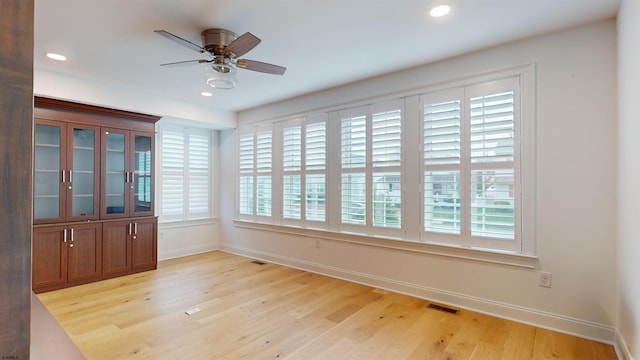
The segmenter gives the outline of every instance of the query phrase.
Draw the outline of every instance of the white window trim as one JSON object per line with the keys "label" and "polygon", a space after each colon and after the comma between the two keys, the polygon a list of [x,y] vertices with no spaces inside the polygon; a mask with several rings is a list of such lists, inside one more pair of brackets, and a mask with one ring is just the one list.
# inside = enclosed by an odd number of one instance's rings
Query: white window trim
{"label": "white window trim", "polygon": [[[190,125],[187,126],[176,123],[172,121],[163,119],[163,122],[158,125],[158,131],[156,135],[157,153],[156,168],[158,172],[156,187],[156,197],[158,220],[160,224],[193,223],[210,223],[215,221],[217,215],[215,201],[215,192],[214,190],[217,176],[215,169],[217,152],[213,149],[217,149],[217,132],[213,130]],[[208,205],[208,210],[206,216],[202,216],[195,218],[189,218],[188,196],[188,175],[185,176],[185,184],[187,189],[183,199],[183,211],[182,215],[162,216],[162,151],[163,147],[162,140],[162,135],[164,131],[170,131],[179,132],[188,137],[190,133],[195,133],[200,134],[205,131],[208,135],[209,141],[209,164]],[[186,150],[184,154],[186,160],[188,156]]]}
{"label": "white window trim", "polygon": [[[352,103],[351,105],[331,106],[324,110],[329,119],[327,125],[327,144],[328,148],[326,177],[328,182],[326,198],[327,210],[327,228],[312,227],[305,224],[284,224],[278,219],[274,218],[267,222],[238,216],[233,220],[236,226],[308,236],[331,240],[352,242],[475,260],[531,268],[535,267],[536,255],[535,181],[536,169],[535,155],[536,145],[534,64],[528,64],[459,79],[419,89],[415,89],[389,95],[379,99],[371,99]],[[340,146],[340,130],[338,110],[356,107],[402,97],[405,102],[405,114],[403,128],[403,183],[419,174],[422,178],[421,166],[405,165],[424,161],[412,150],[408,152],[405,139],[422,127],[404,126],[415,120],[421,122],[420,94],[434,92],[464,86],[470,86],[511,77],[517,77],[520,85],[521,125],[522,138],[520,146],[521,174],[521,222],[523,239],[520,252],[515,252],[476,247],[466,247],[445,242],[427,243],[420,240],[422,222],[421,215],[407,214],[406,207],[420,209],[423,201],[413,195],[413,191],[421,191],[423,179],[419,181],[419,187],[412,183],[409,188],[403,185],[403,192],[412,192],[410,196],[405,196],[402,201],[403,209],[402,223],[406,228],[406,235],[398,237],[352,232],[342,228],[340,222],[340,213],[335,210],[340,208],[340,188],[341,168],[339,154],[329,152]],[[288,115],[289,119],[307,114]],[[279,171],[274,158],[274,172]],[[273,194],[277,197],[281,197],[281,193]]]}

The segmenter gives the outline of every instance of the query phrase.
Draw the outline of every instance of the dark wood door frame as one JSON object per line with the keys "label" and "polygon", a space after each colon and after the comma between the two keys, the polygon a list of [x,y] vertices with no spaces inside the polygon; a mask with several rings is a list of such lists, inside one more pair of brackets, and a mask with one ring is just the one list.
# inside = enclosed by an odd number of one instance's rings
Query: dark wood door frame
{"label": "dark wood door frame", "polygon": [[0,89],[0,159],[3,174],[0,178],[0,267],[0,347],[0,359],[29,359],[30,341],[31,262],[32,202],[32,184],[33,90],[34,0],[3,0],[0,15],[0,76],[2,82]]}

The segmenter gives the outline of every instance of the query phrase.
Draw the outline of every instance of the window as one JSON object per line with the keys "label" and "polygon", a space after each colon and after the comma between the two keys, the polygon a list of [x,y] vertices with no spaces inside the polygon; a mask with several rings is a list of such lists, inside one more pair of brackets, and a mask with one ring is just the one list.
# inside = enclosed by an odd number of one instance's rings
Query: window
{"label": "window", "polygon": [[390,100],[370,101],[369,105],[330,110],[312,116],[303,114],[295,118],[239,130],[238,147],[239,160],[238,213],[241,219],[325,230],[367,236],[357,240],[367,242],[376,237],[406,241],[402,246],[434,250],[421,244],[454,246],[492,252],[535,255],[533,226],[526,226],[534,221],[534,166],[523,166],[534,163],[535,125],[531,110],[533,106],[532,67],[525,66],[455,82]]}
{"label": "window", "polygon": [[396,100],[365,107],[352,109],[339,112],[341,141],[340,146],[341,170],[341,223],[348,229],[355,225],[365,228],[366,233],[389,234],[394,230],[388,231],[382,229],[402,229],[402,217],[402,134],[401,130],[403,106],[403,101]]}
{"label": "window", "polygon": [[326,113],[297,120],[283,122],[282,127],[282,138],[283,150],[282,155],[283,209],[282,216],[285,223],[289,220],[310,222],[309,225],[313,226],[319,222],[324,223],[326,219],[326,192],[325,188],[326,178]]}
{"label": "window", "polygon": [[[428,94],[422,97],[423,119],[423,167],[424,171],[423,208],[423,236],[426,241],[447,242],[475,247],[508,250],[516,250],[520,248],[521,235],[519,217],[520,188],[518,144],[520,140],[519,131],[519,82],[514,78]],[[448,234],[454,237],[437,236],[437,234]]]}
{"label": "window", "polygon": [[273,140],[271,126],[267,127],[246,129],[239,135],[239,148],[238,152],[239,172],[238,211],[239,215],[256,215],[266,217],[272,216],[272,182],[273,160]]}
{"label": "window", "polygon": [[160,129],[160,161],[161,165],[160,176],[161,183],[160,190],[160,221],[164,222],[206,219],[212,217],[211,202],[212,133],[206,129],[192,128],[163,124]]}

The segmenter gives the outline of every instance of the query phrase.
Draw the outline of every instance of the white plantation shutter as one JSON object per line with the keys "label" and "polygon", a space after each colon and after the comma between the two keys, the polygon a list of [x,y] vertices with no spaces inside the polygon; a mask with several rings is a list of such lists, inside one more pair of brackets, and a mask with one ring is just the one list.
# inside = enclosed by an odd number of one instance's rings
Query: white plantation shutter
{"label": "white plantation shutter", "polygon": [[367,196],[366,179],[367,141],[367,115],[368,109],[364,108],[359,108],[346,111],[340,113],[341,125],[341,165],[342,169],[341,194],[341,220],[343,224],[348,224],[364,226],[367,221],[366,196]]}
{"label": "white plantation shutter", "polygon": [[372,157],[373,167],[397,167],[401,165],[401,127],[402,111],[399,109],[393,109],[372,114]]}
{"label": "white plantation shutter", "polygon": [[272,144],[273,140],[271,131],[264,131],[256,134],[256,171],[259,173],[271,173],[272,169]]}
{"label": "white plantation shutter", "polygon": [[305,220],[310,221],[322,222],[326,221],[326,177],[327,147],[327,118],[325,114],[307,118],[305,122],[305,209]]}
{"label": "white plantation shutter", "polygon": [[379,104],[373,106],[371,133],[372,188],[372,223],[373,227],[392,228],[401,229],[401,213],[402,193],[401,178],[402,144],[402,120],[403,104],[400,100]]}
{"label": "white plantation shutter", "polygon": [[239,181],[239,214],[250,215],[254,214],[253,205],[253,197],[254,199],[253,184],[254,158],[254,135],[252,133],[239,136],[239,170],[240,174]]}
{"label": "white plantation shutter", "polygon": [[246,134],[239,137],[239,169],[240,173],[245,174],[247,173],[252,174],[254,169],[254,141],[253,134]]}
{"label": "white plantation shutter", "polygon": [[343,169],[352,168],[363,168],[366,164],[366,145],[367,147],[366,136],[367,135],[366,126],[367,118],[364,114],[341,118],[341,150],[342,167]]}
{"label": "white plantation shutter", "polygon": [[461,125],[460,120],[461,111],[460,106],[460,99],[450,101],[429,103],[424,106],[424,155],[425,165],[448,164],[460,164],[461,148],[460,150],[461,134],[460,129]]}
{"label": "white plantation shutter", "polygon": [[297,126],[285,127],[283,131],[283,168],[284,172],[297,171],[301,170],[302,156],[302,129],[300,125]]}
{"label": "white plantation shutter", "polygon": [[339,112],[341,122],[341,220],[344,224],[393,229],[399,229],[403,226],[401,221],[402,205],[402,120],[404,104],[402,100],[394,100],[365,107]]}
{"label": "white plantation shutter", "polygon": [[209,191],[210,183],[210,158],[209,154],[210,144],[210,134],[199,132],[197,133],[191,132],[188,137],[189,141],[188,152],[188,181],[189,185],[188,190],[189,195],[188,204],[188,218],[192,220],[206,218],[210,217],[210,195]]}
{"label": "white plantation shutter", "polygon": [[470,220],[471,235],[477,237],[513,240],[515,236],[515,165],[514,161],[516,152],[515,143],[515,91],[500,91],[496,92],[488,90],[484,94],[479,88],[472,93],[480,96],[470,96],[469,101],[470,141],[471,161],[470,188],[471,215]]}
{"label": "white plantation shutter", "polygon": [[514,92],[508,92],[476,97],[470,99],[470,121],[471,151],[471,160],[473,163],[484,162],[513,161],[514,157]]}
{"label": "white plantation shutter", "polygon": [[423,156],[424,162],[423,225],[425,231],[441,233],[460,234],[462,224],[459,185],[461,170],[461,118],[462,114],[461,105],[462,92],[446,95],[442,98],[423,97]]}
{"label": "white plantation shutter", "polygon": [[301,200],[302,196],[301,179],[302,157],[302,127],[297,120],[296,125],[283,127],[283,153],[282,157],[283,165],[283,190],[282,195],[283,205],[283,217],[286,219],[294,219],[299,220],[302,216],[302,204]]}
{"label": "white plantation shutter", "polygon": [[185,166],[184,157],[185,135],[183,132],[173,131],[161,131],[161,144],[162,148],[161,155],[161,207],[160,216],[164,219],[174,220],[181,219],[184,212],[184,200]]}
{"label": "white plantation shutter", "polygon": [[518,112],[517,99],[518,79],[510,78],[423,96],[424,125],[423,144],[424,193],[423,198],[423,223],[425,232],[464,235],[466,244],[480,247],[506,249],[517,249],[519,242],[508,243],[503,240],[519,240],[517,205],[519,189],[518,152],[517,144]]}
{"label": "white plantation shutter", "polygon": [[256,214],[263,216],[271,216],[272,194],[272,181],[273,145],[272,131],[261,131],[256,134],[256,171],[260,175],[256,177]]}
{"label": "white plantation shutter", "polygon": [[162,221],[178,221],[204,219],[211,217],[210,191],[211,183],[211,160],[210,156],[211,140],[211,134],[208,130],[200,129],[192,129],[179,126],[165,125],[160,128],[161,150],[160,158],[161,164],[160,174],[161,184],[161,193],[160,198],[161,202],[160,217]]}
{"label": "white plantation shutter", "polygon": [[307,171],[320,170],[325,170],[326,166],[326,155],[327,151],[326,146],[327,142],[326,133],[326,120],[308,124],[307,122],[305,136],[305,167]]}

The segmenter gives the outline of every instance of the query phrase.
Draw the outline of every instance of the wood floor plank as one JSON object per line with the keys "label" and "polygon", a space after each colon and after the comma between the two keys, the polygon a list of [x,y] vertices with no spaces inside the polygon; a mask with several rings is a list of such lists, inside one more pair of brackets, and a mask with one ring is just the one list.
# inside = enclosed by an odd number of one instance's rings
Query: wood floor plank
{"label": "wood floor plank", "polygon": [[[429,301],[273,264],[258,265],[246,258],[221,252],[211,252],[188,257],[160,262],[157,270],[40,294],[39,298],[89,360],[166,359],[439,359],[509,360],[530,359],[616,359],[615,352],[611,346],[465,310],[454,314],[427,307]],[[197,307],[200,311],[189,316],[184,312]]]}

